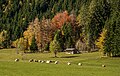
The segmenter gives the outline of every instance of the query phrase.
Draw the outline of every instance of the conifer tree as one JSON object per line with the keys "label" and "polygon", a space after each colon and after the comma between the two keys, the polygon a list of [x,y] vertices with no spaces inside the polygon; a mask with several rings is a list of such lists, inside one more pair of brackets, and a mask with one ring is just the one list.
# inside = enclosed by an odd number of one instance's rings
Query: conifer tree
{"label": "conifer tree", "polygon": [[107,32],[105,41],[104,50],[108,57],[109,56],[120,56],[120,12],[118,7],[120,6],[116,5],[114,6],[116,7],[112,6],[112,8],[116,8],[112,10],[111,15],[108,21],[107,23],[106,21],[106,25],[105,25],[108,30],[108,32]]}
{"label": "conifer tree", "polygon": [[31,52],[37,52],[38,50],[38,45],[37,47],[35,36],[33,36],[32,42],[30,48]]}
{"label": "conifer tree", "polygon": [[54,39],[55,40],[51,41],[50,46],[50,51],[54,53],[56,58],[57,56],[57,51],[58,53],[61,49],[60,44],[57,40],[57,32],[54,37]]}

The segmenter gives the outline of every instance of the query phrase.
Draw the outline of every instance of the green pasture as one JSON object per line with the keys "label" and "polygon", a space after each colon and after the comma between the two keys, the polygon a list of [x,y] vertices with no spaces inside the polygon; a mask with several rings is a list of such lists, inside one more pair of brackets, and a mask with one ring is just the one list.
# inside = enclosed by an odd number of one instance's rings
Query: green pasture
{"label": "green pasture", "polygon": [[[0,52],[0,76],[120,76],[120,58],[118,57],[114,58],[106,57],[101,57],[99,52],[88,53],[80,54],[68,55],[63,52],[64,53],[58,53],[57,58],[54,58],[54,55],[51,53],[38,53],[24,54],[21,52],[18,54],[16,54],[16,49],[1,49]],[[50,63],[50,64],[34,62],[29,62],[28,63],[29,59],[46,60],[50,60],[57,61],[55,60],[59,61],[59,64]],[[17,58],[18,58],[21,60],[18,62],[13,61]],[[79,66],[76,64],[81,63],[82,63],[82,66]],[[67,62],[70,62],[71,64],[72,65],[67,65]],[[107,66],[106,67],[102,67],[103,64]]]}

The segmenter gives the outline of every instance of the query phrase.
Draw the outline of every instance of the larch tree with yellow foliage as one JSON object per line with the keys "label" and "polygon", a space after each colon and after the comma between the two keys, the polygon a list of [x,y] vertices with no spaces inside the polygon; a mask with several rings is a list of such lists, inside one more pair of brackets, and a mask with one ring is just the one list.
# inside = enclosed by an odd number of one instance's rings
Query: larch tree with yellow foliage
{"label": "larch tree with yellow foliage", "polygon": [[11,44],[13,45],[11,46],[16,47],[16,52],[18,55],[19,51],[21,51],[26,52],[24,51],[28,49],[28,40],[27,40],[23,37],[22,37],[18,39]]}
{"label": "larch tree with yellow foliage", "polygon": [[7,42],[9,41],[7,41],[8,35],[8,34],[6,30],[2,30],[4,31],[0,32],[0,48],[7,48],[8,44]]}
{"label": "larch tree with yellow foliage", "polygon": [[95,43],[96,43],[96,44],[99,49],[99,50],[102,54],[103,56],[104,54],[104,45],[107,32],[106,28],[105,30],[104,28],[103,30],[100,35],[100,36]]}

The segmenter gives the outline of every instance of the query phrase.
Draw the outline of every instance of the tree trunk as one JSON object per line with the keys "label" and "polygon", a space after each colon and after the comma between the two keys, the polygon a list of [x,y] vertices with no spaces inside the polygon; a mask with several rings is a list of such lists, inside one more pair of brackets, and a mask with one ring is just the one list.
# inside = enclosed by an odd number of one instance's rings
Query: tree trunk
{"label": "tree trunk", "polygon": [[55,57],[57,57],[57,52],[55,50],[54,55],[55,53]]}

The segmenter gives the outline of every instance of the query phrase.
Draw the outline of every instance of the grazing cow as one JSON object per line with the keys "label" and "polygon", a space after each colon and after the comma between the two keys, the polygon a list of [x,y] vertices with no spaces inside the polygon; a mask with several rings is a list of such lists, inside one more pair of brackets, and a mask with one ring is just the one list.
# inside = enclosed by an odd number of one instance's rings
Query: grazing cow
{"label": "grazing cow", "polygon": [[55,64],[58,64],[58,61],[55,61]]}
{"label": "grazing cow", "polygon": [[82,63],[78,63],[79,66],[82,66]]}
{"label": "grazing cow", "polygon": [[18,62],[19,60],[20,59],[15,59],[15,62]]}
{"label": "grazing cow", "polygon": [[69,62],[66,64],[71,65],[71,63]]}
{"label": "grazing cow", "polygon": [[33,62],[33,59],[30,59],[29,62]]}

